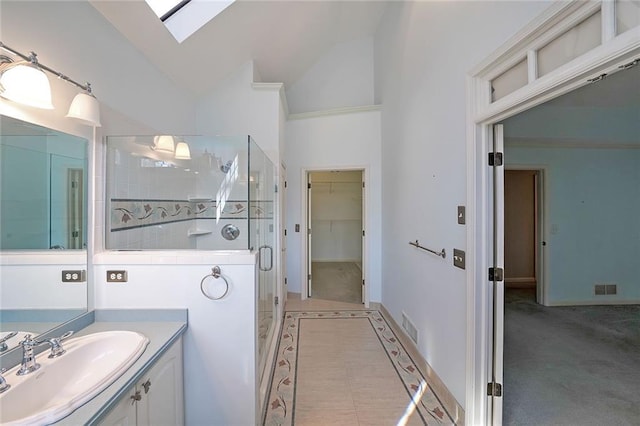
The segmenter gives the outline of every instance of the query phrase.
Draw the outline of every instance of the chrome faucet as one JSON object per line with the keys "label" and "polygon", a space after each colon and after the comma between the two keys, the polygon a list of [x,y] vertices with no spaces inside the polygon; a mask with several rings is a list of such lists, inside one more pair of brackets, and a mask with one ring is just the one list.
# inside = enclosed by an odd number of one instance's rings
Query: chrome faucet
{"label": "chrome faucet", "polygon": [[37,363],[34,352],[34,348],[40,344],[44,343],[31,338],[31,334],[26,334],[24,340],[20,342],[20,344],[23,350],[23,354],[22,358],[21,367],[16,374],[20,376],[28,374],[35,371],[40,368],[40,364]]}
{"label": "chrome faucet", "polygon": [[0,339],[0,352],[4,352],[4,351],[8,350],[8,346],[5,342],[13,337],[14,337],[19,333],[14,331],[10,332],[6,335]]}
{"label": "chrome faucet", "polygon": [[2,368],[1,370],[0,368],[0,393],[2,393],[8,390],[11,386],[11,385],[7,383],[5,379],[5,378],[1,375],[7,371],[7,369],[6,368]]}
{"label": "chrome faucet", "polygon": [[44,344],[49,344],[51,347],[51,351],[48,358],[54,358],[62,355],[67,351],[62,347],[61,342],[72,335],[74,331],[68,331],[59,337],[41,341],[34,339],[32,339],[30,334],[25,335],[25,339],[20,344],[23,349],[23,355],[20,369],[18,370],[17,375],[26,375],[39,369],[41,365],[36,362],[34,350],[35,347]]}
{"label": "chrome faucet", "polygon": [[63,355],[66,351],[62,346],[61,342],[69,337],[74,334],[74,330],[70,330],[59,337],[49,339],[42,342],[47,343],[51,345],[51,351],[48,358],[55,358]]}

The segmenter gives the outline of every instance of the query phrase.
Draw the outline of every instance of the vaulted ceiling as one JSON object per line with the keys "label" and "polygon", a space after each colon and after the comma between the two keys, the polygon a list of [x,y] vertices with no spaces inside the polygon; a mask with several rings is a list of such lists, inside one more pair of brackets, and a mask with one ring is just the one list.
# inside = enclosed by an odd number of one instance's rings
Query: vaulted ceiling
{"label": "vaulted ceiling", "polygon": [[198,95],[206,92],[217,86],[224,78],[250,60],[254,61],[255,67],[263,82],[282,82],[288,87],[304,74],[306,70],[331,48],[340,43],[373,35],[388,4],[384,1],[238,1],[229,7],[180,45],[144,1],[90,0],[91,4],[144,55],[178,85]]}

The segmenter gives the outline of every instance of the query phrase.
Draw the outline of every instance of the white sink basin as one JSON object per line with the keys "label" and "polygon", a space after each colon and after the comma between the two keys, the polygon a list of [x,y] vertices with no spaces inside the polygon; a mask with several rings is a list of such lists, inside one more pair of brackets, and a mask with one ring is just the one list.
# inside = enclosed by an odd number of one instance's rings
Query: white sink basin
{"label": "white sink basin", "polygon": [[113,382],[131,366],[144,351],[149,341],[144,335],[129,331],[111,331],[94,333],[86,336],[67,339],[62,343],[67,352],[58,358],[48,359],[48,350],[37,355],[37,361],[41,366],[38,370],[24,376],[16,376],[19,365],[4,374],[5,379],[12,387],[0,395],[0,425],[39,425],[53,423],[65,417],[98,394]]}

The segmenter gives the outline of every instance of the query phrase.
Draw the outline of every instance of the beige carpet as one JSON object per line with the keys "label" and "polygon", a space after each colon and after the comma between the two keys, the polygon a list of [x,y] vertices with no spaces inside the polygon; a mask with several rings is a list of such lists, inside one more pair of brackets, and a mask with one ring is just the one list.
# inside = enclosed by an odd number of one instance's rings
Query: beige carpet
{"label": "beige carpet", "polygon": [[312,292],[311,297],[321,299],[338,301],[352,303],[362,303],[362,274],[361,270],[355,262],[312,262]]}

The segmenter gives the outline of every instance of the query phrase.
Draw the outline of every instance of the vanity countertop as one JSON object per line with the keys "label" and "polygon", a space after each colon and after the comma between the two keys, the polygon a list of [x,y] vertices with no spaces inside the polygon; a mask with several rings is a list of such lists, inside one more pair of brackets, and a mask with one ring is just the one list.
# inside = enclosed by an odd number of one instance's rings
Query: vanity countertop
{"label": "vanity countertop", "polygon": [[[149,340],[149,344],[138,360],[121,376],[101,393],[66,417],[58,421],[54,425],[79,425],[96,424],[147,371],[152,365],[187,329],[187,315],[186,310],[171,310],[171,314],[167,316],[168,321],[160,320],[163,316],[161,311],[153,310],[151,316],[144,310],[133,310],[129,311],[96,311],[96,321],[74,334],[80,336],[98,332],[118,330],[136,331],[146,336]],[[137,320],[146,317],[149,321]]]}

